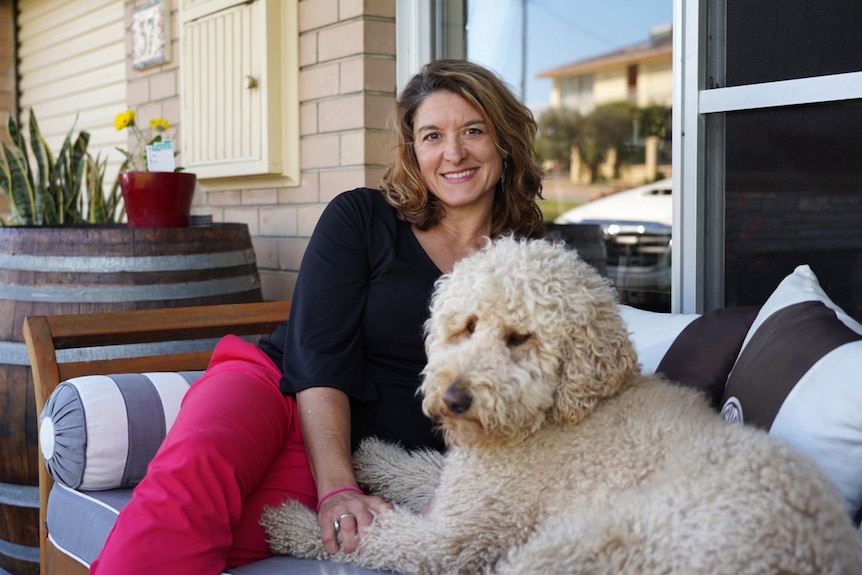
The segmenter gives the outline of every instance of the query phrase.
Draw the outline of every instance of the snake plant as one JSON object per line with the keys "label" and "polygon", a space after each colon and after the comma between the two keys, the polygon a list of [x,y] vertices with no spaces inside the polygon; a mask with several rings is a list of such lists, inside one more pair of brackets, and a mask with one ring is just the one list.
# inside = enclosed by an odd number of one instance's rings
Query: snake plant
{"label": "snake plant", "polygon": [[107,196],[103,192],[107,160],[92,157],[87,150],[90,136],[88,132],[80,131],[73,142],[74,125],[68,132],[55,159],[41,133],[32,108],[29,114],[29,154],[24,136],[12,113],[8,118],[7,131],[11,145],[3,142],[3,160],[0,164],[0,187],[8,200],[11,212],[10,225],[64,225],[84,223],[109,223],[118,221],[122,211],[117,181]]}

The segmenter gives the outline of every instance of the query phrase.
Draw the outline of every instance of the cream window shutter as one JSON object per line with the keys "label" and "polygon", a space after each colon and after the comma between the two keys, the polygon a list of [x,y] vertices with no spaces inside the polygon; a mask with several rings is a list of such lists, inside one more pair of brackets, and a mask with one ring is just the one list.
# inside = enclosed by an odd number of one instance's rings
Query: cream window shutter
{"label": "cream window shutter", "polygon": [[231,185],[233,180],[241,178],[245,187],[281,185],[296,185],[299,180],[298,72],[297,0],[256,0],[250,3],[233,0],[183,0],[180,13],[181,37],[181,87],[183,164],[210,189]]}

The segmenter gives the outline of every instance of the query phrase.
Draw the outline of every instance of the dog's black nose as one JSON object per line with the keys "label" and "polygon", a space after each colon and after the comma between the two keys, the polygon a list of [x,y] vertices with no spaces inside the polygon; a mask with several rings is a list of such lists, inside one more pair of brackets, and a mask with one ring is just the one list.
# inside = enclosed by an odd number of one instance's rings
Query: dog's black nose
{"label": "dog's black nose", "polygon": [[468,391],[460,384],[456,383],[449,386],[443,393],[442,400],[451,412],[455,414],[464,414],[470,407],[472,402],[472,398]]}

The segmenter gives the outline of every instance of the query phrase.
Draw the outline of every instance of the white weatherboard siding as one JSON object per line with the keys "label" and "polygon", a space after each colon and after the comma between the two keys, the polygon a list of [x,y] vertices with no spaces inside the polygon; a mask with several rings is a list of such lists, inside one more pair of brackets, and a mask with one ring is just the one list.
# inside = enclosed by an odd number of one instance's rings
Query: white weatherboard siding
{"label": "white weatherboard siding", "polygon": [[18,0],[20,28],[18,32],[21,118],[25,124],[29,108],[33,108],[43,134],[55,156],[73,123],[76,135],[81,129],[90,133],[90,150],[94,157],[100,152],[110,158],[107,174],[108,184],[113,181],[122,158],[114,147],[127,147],[127,132],[117,132],[113,125],[115,115],[126,108],[126,67],[124,5],[120,0]]}

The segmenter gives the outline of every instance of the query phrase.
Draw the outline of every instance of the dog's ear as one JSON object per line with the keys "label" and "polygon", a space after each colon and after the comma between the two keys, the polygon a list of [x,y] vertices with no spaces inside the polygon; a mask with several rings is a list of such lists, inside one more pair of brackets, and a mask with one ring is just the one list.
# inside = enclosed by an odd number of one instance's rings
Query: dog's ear
{"label": "dog's ear", "polygon": [[550,416],[551,421],[576,423],[583,419],[602,398],[614,395],[628,378],[639,373],[637,356],[616,304],[611,302],[597,303],[597,314],[594,320],[579,326],[572,326],[572,332],[565,338],[560,383],[556,391],[555,400]]}

